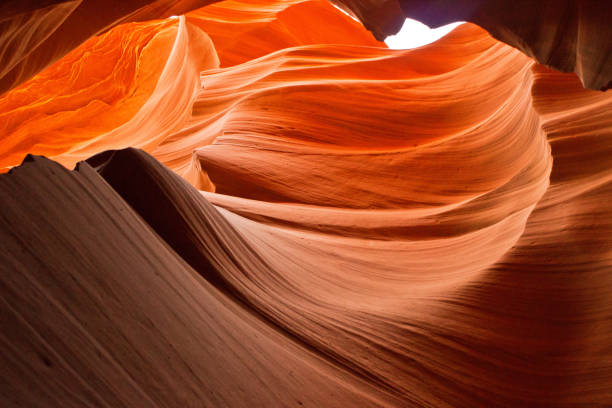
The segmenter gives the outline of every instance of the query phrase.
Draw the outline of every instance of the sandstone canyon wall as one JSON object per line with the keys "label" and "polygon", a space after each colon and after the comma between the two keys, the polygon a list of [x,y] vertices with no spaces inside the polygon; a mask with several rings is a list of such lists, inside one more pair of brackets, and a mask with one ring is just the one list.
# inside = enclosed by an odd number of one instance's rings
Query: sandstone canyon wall
{"label": "sandstone canyon wall", "polygon": [[[610,79],[608,8],[604,2],[537,3],[539,12],[528,14],[526,2],[516,2],[513,15],[480,3],[410,2],[344,2],[368,29],[326,1],[226,0],[209,5],[193,1],[123,2],[113,9],[99,2],[50,0],[42,7],[34,2],[10,2],[0,8],[6,25],[4,44],[0,117],[0,181],[1,402],[3,406],[62,407],[104,406],[229,407],[610,407],[612,397],[612,94],[584,88],[605,88]],[[390,50],[377,40],[396,29],[405,14],[433,24],[462,19],[471,21],[433,44],[412,50]]]}

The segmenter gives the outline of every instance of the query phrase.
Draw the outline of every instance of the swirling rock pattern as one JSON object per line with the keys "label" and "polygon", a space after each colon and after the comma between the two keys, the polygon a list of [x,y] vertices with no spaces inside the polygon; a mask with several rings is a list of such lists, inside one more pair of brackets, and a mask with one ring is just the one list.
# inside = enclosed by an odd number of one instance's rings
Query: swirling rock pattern
{"label": "swirling rock pattern", "polygon": [[27,80],[93,36],[100,34],[121,23],[150,20],[156,18],[163,18],[184,13],[208,3],[202,0],[5,0],[0,6],[0,50],[3,66],[0,70],[0,95]]}
{"label": "swirling rock pattern", "polygon": [[601,0],[522,0],[516,1],[458,0],[333,0],[357,17],[380,39],[399,31],[405,18],[413,18],[431,26],[439,26],[459,21],[469,21],[481,26],[497,39],[517,48],[541,63],[565,72],[575,72],[587,88],[604,90],[612,87],[612,27],[609,23],[612,19],[612,10],[608,2]]}
{"label": "swirling rock pattern", "polygon": [[26,153],[43,154],[52,157],[67,166],[73,166],[78,161],[107,148],[134,146],[149,150],[156,146],[172,131],[180,128],[189,116],[189,110],[200,87],[199,70],[218,66],[218,60],[210,39],[200,30],[188,24],[182,18],[150,23],[134,23],[120,26],[99,37],[94,37],[36,77],[7,94],[0,101],[0,141],[4,147],[0,157],[1,167],[17,165]]}
{"label": "swirling rock pattern", "polygon": [[[80,406],[561,407],[607,407],[612,405],[612,308],[609,301],[612,290],[612,94],[585,89],[577,75],[551,71],[473,24],[464,24],[434,44],[406,51],[388,50],[357,22],[325,2],[228,0],[173,18],[120,25],[83,43],[44,71],[0,97],[0,166],[10,172],[0,176],[0,290],[2,302],[1,400],[3,406]],[[301,19],[319,16],[334,23],[314,30]],[[588,57],[585,72],[606,72]]]}

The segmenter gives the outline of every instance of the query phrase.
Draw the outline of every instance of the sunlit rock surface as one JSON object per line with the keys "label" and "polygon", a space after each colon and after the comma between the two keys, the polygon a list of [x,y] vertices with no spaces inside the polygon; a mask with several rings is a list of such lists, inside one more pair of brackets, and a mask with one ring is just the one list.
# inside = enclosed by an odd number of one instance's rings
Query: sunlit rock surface
{"label": "sunlit rock surface", "polygon": [[92,36],[99,34],[119,24],[134,21],[142,21],[158,18],[164,18],[180,14],[212,2],[205,0],[4,0],[0,6],[0,55],[2,55],[2,66],[0,66],[0,94],[22,83],[81,44]]}
{"label": "sunlit rock surface", "polygon": [[[0,97],[0,168],[9,173],[0,175],[0,287],[2,306],[0,405],[38,407],[126,406],[300,407],[611,407],[612,359],[612,93],[585,89],[577,75],[550,70],[516,49],[499,41],[477,25],[464,24],[434,44],[407,51],[389,50],[356,21],[326,2],[229,0],[163,20],[145,20],[195,8],[194,2],[140,4],[126,17],[105,19],[109,31],[62,46],[64,57]],[[88,2],[49,3],[47,23],[63,26],[57,14]],[[609,66],[583,58],[584,72],[605,73]],[[25,17],[43,12],[24,2]],[[3,61],[20,60],[15,52],[2,55]],[[529,20],[533,31],[544,26]]]}
{"label": "sunlit rock surface", "polygon": [[43,72],[0,98],[0,167],[18,165],[25,153],[42,154],[52,157],[68,167],[80,160],[105,149],[132,146],[151,150],[174,131],[180,128],[189,116],[191,107],[200,88],[199,72],[203,69],[218,67],[218,60],[212,42],[201,30],[188,24],[183,18],[145,23],[133,23],[122,25],[98,37],[94,37]]}

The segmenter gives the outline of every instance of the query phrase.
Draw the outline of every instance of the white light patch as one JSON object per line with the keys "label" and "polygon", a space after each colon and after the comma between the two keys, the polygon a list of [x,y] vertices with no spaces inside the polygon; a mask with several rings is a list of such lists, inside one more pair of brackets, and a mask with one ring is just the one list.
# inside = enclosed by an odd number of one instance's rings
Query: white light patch
{"label": "white light patch", "polygon": [[450,32],[463,22],[458,22],[432,29],[426,25],[416,20],[406,19],[400,31],[397,35],[390,36],[385,39],[385,42],[390,49],[408,49],[415,48],[434,42]]}

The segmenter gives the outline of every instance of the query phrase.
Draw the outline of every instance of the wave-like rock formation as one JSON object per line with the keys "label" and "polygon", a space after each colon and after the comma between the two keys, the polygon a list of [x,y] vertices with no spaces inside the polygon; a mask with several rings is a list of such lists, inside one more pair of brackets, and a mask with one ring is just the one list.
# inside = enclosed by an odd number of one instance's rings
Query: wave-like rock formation
{"label": "wave-like rock formation", "polygon": [[[587,88],[606,90],[612,84],[612,27],[609,23],[612,19],[612,11],[605,0],[539,0],[535,1],[437,0],[334,0],[333,2],[363,23],[380,40],[399,31],[405,18],[413,18],[435,27],[458,21],[470,21],[484,28],[497,39],[515,47],[544,64],[565,72],[575,72]],[[0,94],[22,83],[91,37],[122,23],[179,15],[220,0],[132,0],[108,2],[99,0],[6,0],[0,7],[0,53],[4,66],[0,68]],[[214,31],[229,21],[231,29],[223,28],[226,40],[218,45],[222,48],[242,47],[235,41],[237,34],[254,29],[279,11],[300,3],[309,4],[299,9],[294,8],[268,33],[261,32],[248,54],[256,54],[261,44],[280,41],[286,44],[320,39],[320,31],[334,32],[337,39],[346,34],[359,37],[355,30],[345,31],[344,23],[322,6],[303,0],[286,0],[267,3],[261,0],[225,0],[219,8],[213,6],[195,18],[207,20],[206,27]]]}
{"label": "wave-like rock formation", "polygon": [[173,131],[178,129],[189,116],[189,111],[200,88],[199,72],[203,69],[218,67],[218,60],[210,39],[200,30],[188,24],[183,18],[149,23],[134,23],[120,26],[99,37],[94,37],[49,68],[0,99],[0,141],[3,147],[0,157],[0,167],[17,165],[26,153],[43,154],[54,158],[63,164],[72,166],[78,161],[107,148],[134,146],[147,149],[155,147]]}
{"label": "wave-like rock formation", "polygon": [[587,88],[606,90],[612,86],[612,9],[606,0],[503,0],[499,1],[477,0],[333,0],[358,18],[380,39],[399,31],[405,18],[412,18],[434,27],[460,21],[469,21],[482,27],[497,39],[517,48],[541,63],[565,72],[575,72]]}
{"label": "wave-like rock formation", "polygon": [[[141,2],[125,13],[119,9],[91,17],[104,23],[104,34],[80,40],[103,29],[93,23],[65,44],[64,36],[36,42],[57,45],[28,69],[15,88],[0,97],[0,168],[9,173],[0,175],[0,289],[2,308],[0,405],[38,407],[129,406],[212,407],[608,407],[612,405],[612,107],[612,94],[586,89],[580,80],[599,85],[609,70],[606,53],[582,54],[580,75],[556,72],[532,60],[541,51],[523,52],[499,41],[477,25],[464,24],[436,43],[413,50],[389,50],[355,20],[324,1],[225,0],[174,18],[146,21],[150,17],[194,8],[196,2]],[[47,11],[64,30],[75,25],[59,15],[97,2],[49,2]],[[357,15],[371,27],[385,21],[387,8],[361,3],[348,5],[354,10],[380,10]],[[549,35],[540,21],[557,22],[541,13],[520,30]],[[17,2],[24,17],[36,19],[41,7]],[[581,35],[600,26],[579,17]],[[28,81],[23,79],[62,54],[61,58]],[[560,30],[556,51],[572,37]],[[18,53],[2,56],[29,65]]]}
{"label": "wave-like rock formation", "polygon": [[178,15],[211,2],[203,0],[114,0],[110,2],[106,0],[4,0],[0,7],[0,53],[3,66],[0,67],[0,94],[27,80],[93,36],[102,33],[119,24],[128,22],[141,21]]}

